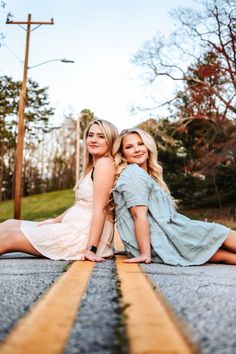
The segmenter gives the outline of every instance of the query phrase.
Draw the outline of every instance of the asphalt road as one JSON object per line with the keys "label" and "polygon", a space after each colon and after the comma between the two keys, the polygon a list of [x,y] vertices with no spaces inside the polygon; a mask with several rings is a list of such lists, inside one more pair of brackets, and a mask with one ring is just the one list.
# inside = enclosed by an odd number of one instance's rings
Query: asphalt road
{"label": "asphalt road", "polygon": [[[154,264],[141,266],[151,279],[154,285],[159,289],[182,324],[191,341],[198,346],[201,354],[236,354],[236,270],[235,266],[219,265],[209,265],[194,267],[176,267]],[[65,350],[65,354],[83,353],[96,354],[127,353],[127,344],[125,338],[125,331],[122,325],[123,314],[120,308],[119,295],[117,288],[117,282],[115,264],[114,260],[109,260],[104,263],[96,265],[81,304],[74,327]],[[18,319],[24,316],[31,307],[53,283],[60,274],[65,271],[68,262],[62,261],[52,261],[41,258],[36,258],[18,253],[5,255],[0,257],[0,342],[7,335]]]}
{"label": "asphalt road", "polygon": [[68,262],[60,261],[51,261],[46,259],[33,257],[20,253],[12,253],[6,255],[0,256],[0,340],[2,340],[9,332],[17,320],[25,315],[33,303],[37,301],[44,292],[52,285],[54,281],[63,271]]}
{"label": "asphalt road", "polygon": [[[127,353],[127,347],[125,341],[125,331],[122,322],[122,313],[120,310],[120,305],[119,294],[117,288],[117,282],[115,264],[114,260],[108,260],[104,263],[99,263],[96,265],[88,285],[87,290],[84,295],[80,310],[77,315],[76,321],[66,347],[65,354],[75,354],[79,353],[96,354]],[[123,336],[124,340],[120,340]]]}
{"label": "asphalt road", "polygon": [[[100,263],[96,264],[85,293],[72,330],[65,349],[66,354],[82,353],[93,354],[98,354],[127,353],[127,347],[125,331],[122,321],[122,312],[117,284],[116,270],[114,260],[108,260],[104,263]],[[0,341],[3,341],[6,335],[10,332],[17,320],[23,317],[28,312],[31,307],[47,290],[66,269],[68,262],[62,261],[53,261],[45,259],[28,256],[21,253],[12,253],[0,257]]]}
{"label": "asphalt road", "polygon": [[151,264],[142,266],[154,284],[161,292],[184,326],[192,342],[197,345],[201,353],[206,354],[236,354],[236,266],[210,264],[202,266],[186,267],[178,267],[163,265]]}

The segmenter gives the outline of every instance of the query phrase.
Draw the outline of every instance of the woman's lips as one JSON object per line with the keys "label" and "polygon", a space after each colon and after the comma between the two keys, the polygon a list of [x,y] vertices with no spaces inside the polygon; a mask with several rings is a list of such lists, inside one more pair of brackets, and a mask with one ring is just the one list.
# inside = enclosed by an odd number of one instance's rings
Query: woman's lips
{"label": "woman's lips", "polygon": [[138,158],[143,157],[144,154],[138,154],[140,155],[135,155],[134,158]]}

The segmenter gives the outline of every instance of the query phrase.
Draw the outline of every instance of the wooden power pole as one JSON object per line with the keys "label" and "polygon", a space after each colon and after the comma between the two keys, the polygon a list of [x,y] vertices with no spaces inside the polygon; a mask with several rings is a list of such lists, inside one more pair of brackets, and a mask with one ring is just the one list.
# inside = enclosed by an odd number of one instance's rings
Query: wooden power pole
{"label": "wooden power pole", "polygon": [[78,183],[80,176],[80,116],[78,116],[77,121],[76,138],[76,184]]}
{"label": "wooden power pole", "polygon": [[20,219],[21,215],[21,202],[22,180],[22,169],[24,137],[24,114],[27,97],[27,76],[28,66],[29,48],[31,25],[37,25],[38,28],[41,25],[53,25],[54,23],[52,18],[50,22],[31,22],[31,14],[28,14],[28,18],[26,22],[16,21],[7,21],[6,24],[27,25],[26,34],[26,38],[25,57],[24,66],[23,79],[19,98],[18,115],[18,123],[17,144],[15,162],[15,170],[14,193],[14,219]]}

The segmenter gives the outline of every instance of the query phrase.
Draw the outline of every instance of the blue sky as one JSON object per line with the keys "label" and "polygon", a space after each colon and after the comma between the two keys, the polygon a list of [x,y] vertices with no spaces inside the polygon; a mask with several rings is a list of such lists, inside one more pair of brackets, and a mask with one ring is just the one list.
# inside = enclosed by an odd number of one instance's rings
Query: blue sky
{"label": "blue sky", "polygon": [[[0,11],[1,17],[1,30],[5,35],[5,44],[0,49],[0,76],[5,74],[17,79],[22,80],[25,43],[25,32],[18,25],[5,25],[6,13],[11,12],[14,16],[13,21],[23,21],[27,19],[27,14],[31,13],[33,21],[48,21],[53,17],[55,22],[53,26],[42,26],[31,33],[29,63],[29,67],[52,59],[67,58],[75,61],[75,64],[64,64],[56,61],[28,70],[28,76],[43,86],[49,86],[49,98],[56,111],[54,122],[55,126],[61,122],[65,113],[77,114],[84,108],[89,108],[100,118],[108,119],[117,125],[119,129],[133,126],[148,117],[147,113],[140,113],[132,116],[129,110],[132,105],[142,104],[145,96],[148,95],[148,89],[142,87],[142,82],[135,78],[135,69],[129,60],[141,46],[144,41],[150,39],[158,31],[168,34],[174,29],[174,22],[169,14],[170,10],[179,6],[194,6],[194,0],[121,0],[117,1],[107,0],[67,0],[5,0],[7,4],[6,8]],[[160,92],[170,91],[169,87],[161,87]]]}

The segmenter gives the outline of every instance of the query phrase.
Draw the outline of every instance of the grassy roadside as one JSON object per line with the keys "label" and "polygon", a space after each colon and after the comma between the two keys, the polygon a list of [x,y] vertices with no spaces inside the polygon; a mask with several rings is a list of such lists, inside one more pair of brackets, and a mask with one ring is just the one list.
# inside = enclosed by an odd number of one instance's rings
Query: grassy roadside
{"label": "grassy roadside", "polygon": [[203,220],[211,222],[216,222],[220,224],[224,225],[232,229],[236,230],[236,225],[235,210],[232,214],[231,211],[235,209],[234,205],[233,207],[216,208],[200,209],[192,210],[184,209],[186,210],[181,210],[180,212],[190,218],[198,220]]}
{"label": "grassy roadside", "polygon": [[[57,216],[73,204],[74,200],[74,192],[71,190],[62,190],[64,191],[59,191],[40,194],[22,198],[22,219],[29,220],[41,220]],[[235,213],[235,206],[228,208],[223,208],[221,209],[217,208],[194,210],[180,210],[180,212],[189,217],[195,219],[213,221],[220,223],[229,227],[236,230],[236,222],[235,218],[230,215]],[[13,217],[13,201],[5,201],[0,203],[0,222]]]}
{"label": "grassy roadside", "polygon": [[[46,193],[22,198],[22,219],[29,220],[41,220],[54,217],[60,214],[66,209],[73,204],[74,200],[74,192],[71,190],[66,190],[60,191]],[[5,201],[0,203],[0,222],[13,217],[13,201]]]}

